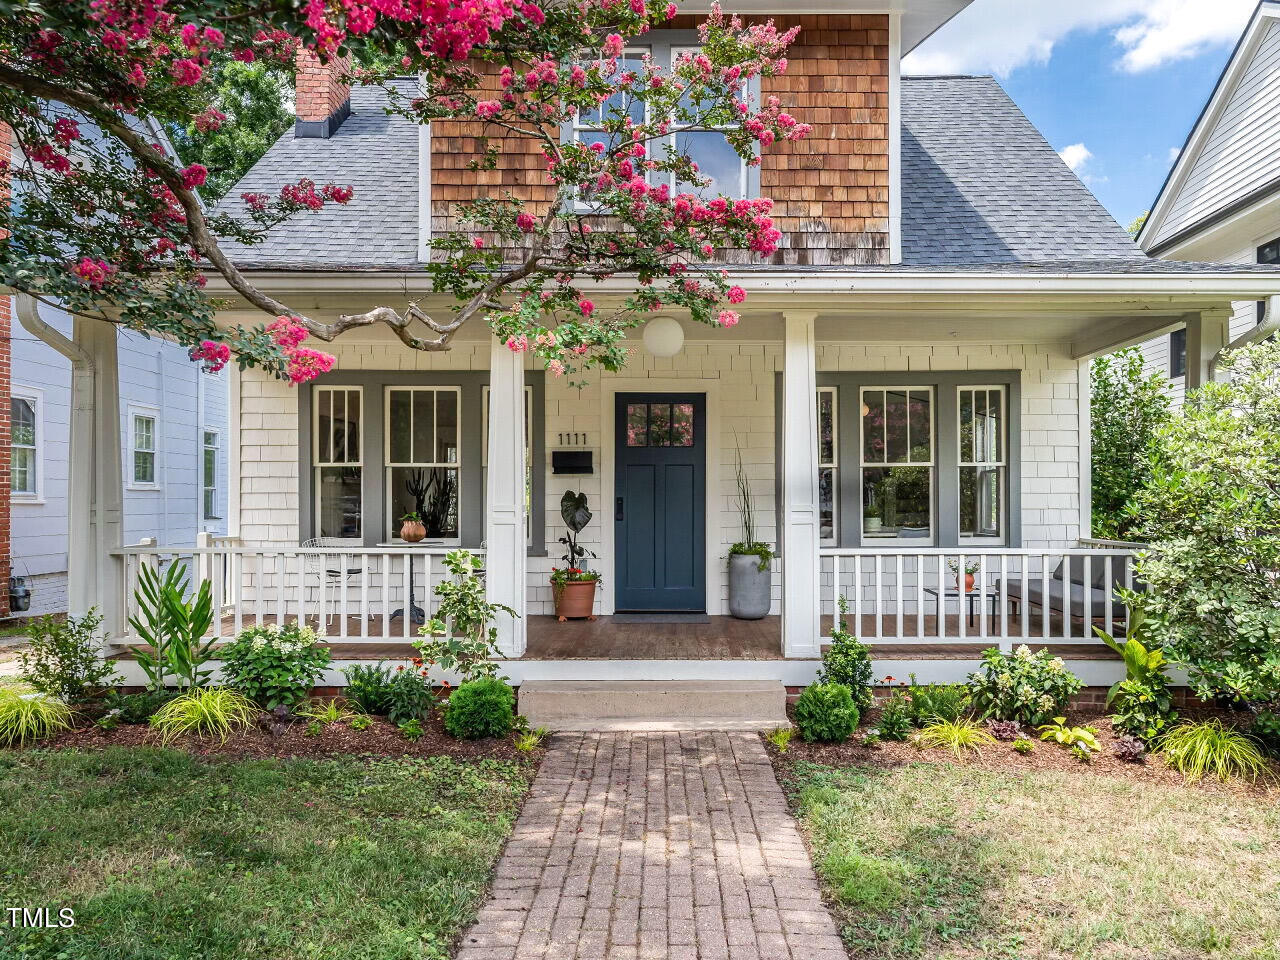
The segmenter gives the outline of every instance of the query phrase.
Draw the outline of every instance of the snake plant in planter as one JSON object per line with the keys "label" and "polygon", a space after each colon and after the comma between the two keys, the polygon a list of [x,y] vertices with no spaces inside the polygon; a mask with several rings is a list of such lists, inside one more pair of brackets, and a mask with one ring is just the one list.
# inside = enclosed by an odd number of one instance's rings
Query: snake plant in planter
{"label": "snake plant in planter", "polygon": [[728,593],[730,614],[737,618],[750,620],[763,618],[769,613],[771,594],[771,564],[774,554],[771,546],[757,540],[755,535],[754,510],[749,480],[744,469],[740,448],[738,448],[736,466],[737,503],[744,537],[729,549]]}

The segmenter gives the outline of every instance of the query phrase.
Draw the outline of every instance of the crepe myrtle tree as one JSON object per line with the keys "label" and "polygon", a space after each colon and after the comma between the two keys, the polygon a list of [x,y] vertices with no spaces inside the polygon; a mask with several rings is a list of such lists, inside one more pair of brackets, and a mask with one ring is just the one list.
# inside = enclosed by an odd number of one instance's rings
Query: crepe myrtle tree
{"label": "crepe myrtle tree", "polygon": [[[750,93],[756,80],[786,70],[785,49],[796,33],[712,12],[700,29],[701,49],[681,55],[665,72],[648,59],[636,70],[619,63],[627,42],[676,16],[676,5],[652,6],[644,0],[456,0],[433,4],[385,0],[0,0],[0,118],[11,127],[17,147],[5,173],[16,202],[0,205],[0,282],[78,314],[177,339],[211,369],[236,361],[300,383],[332,368],[333,357],[304,343],[329,342],[350,329],[385,324],[412,350],[441,351],[468,321],[486,322],[512,351],[533,351],[553,374],[624,365],[623,335],[659,307],[684,308],[699,322],[731,328],[745,293],[711,264],[721,249],[746,249],[767,257],[781,241],[767,200],[702,197],[710,182],[671,142],[678,127],[725,127],[728,141],[747,163],[758,164],[757,150],[808,133],[773,97],[762,103]],[[350,186],[301,179],[270,194],[243,194],[244,215],[210,215],[197,194],[209,172],[199,163],[183,166],[162,149],[160,130],[167,128],[215,129],[227,119],[214,108],[211,63],[227,55],[248,63],[267,56],[290,64],[301,47],[325,62],[386,64],[421,77],[422,95],[404,98],[388,83],[393,71],[342,68],[349,81],[384,86],[391,109],[424,124],[443,119],[474,121],[522,147],[533,141],[545,159],[549,203],[538,209],[508,193],[480,197],[458,209],[462,230],[436,238],[430,271],[435,291],[453,294],[448,314],[432,317],[415,303],[376,306],[326,322],[305,315],[255,286],[227,257],[227,245],[260,243],[280,223],[331,204],[359,203]],[[215,303],[202,289],[211,273],[272,320],[253,326],[215,324]],[[636,290],[612,309],[596,308],[586,286],[616,274],[634,277]],[[601,143],[561,142],[560,124],[604,105]],[[492,146],[472,163],[476,171],[499,164]],[[674,179],[695,189],[677,194],[667,186]],[[620,98],[642,109],[614,109]]]}

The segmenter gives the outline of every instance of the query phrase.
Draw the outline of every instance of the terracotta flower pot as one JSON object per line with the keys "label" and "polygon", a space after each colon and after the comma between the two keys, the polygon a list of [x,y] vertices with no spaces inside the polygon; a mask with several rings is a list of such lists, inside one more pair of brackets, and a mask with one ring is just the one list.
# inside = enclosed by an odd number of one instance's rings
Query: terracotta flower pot
{"label": "terracotta flower pot", "polygon": [[425,525],[420,522],[406,520],[402,522],[400,533],[401,540],[412,543],[422,541],[426,535]]}
{"label": "terracotta flower pot", "polygon": [[[975,581],[974,575],[970,573],[966,573],[964,576],[964,581],[963,592],[970,592],[974,589]],[[959,576],[957,579],[957,586],[959,590]]]}
{"label": "terracotta flower pot", "polygon": [[595,591],[597,580],[569,581],[553,586],[556,616],[561,623],[569,619],[595,619],[593,612]]}

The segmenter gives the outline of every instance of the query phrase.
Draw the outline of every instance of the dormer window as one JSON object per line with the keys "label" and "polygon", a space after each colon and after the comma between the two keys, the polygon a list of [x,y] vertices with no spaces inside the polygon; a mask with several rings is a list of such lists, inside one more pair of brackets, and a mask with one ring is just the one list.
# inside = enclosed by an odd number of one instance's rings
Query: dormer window
{"label": "dormer window", "polygon": [[[673,123],[671,135],[650,145],[651,155],[659,156],[665,145],[689,156],[703,175],[710,178],[711,184],[697,188],[691,183],[680,181],[672,174],[648,174],[651,179],[656,176],[668,176],[672,194],[691,193],[707,198],[722,195],[736,200],[759,191],[758,167],[748,166],[728,142],[724,133],[732,126],[683,126]],[[659,34],[650,34],[645,45],[626,48],[618,61],[617,76],[642,71],[645,57],[650,56],[664,74],[669,74],[678,57],[698,52],[696,31],[666,31]],[[646,120],[644,104],[619,92],[596,109],[579,114],[563,131],[563,136],[587,143],[602,142],[608,148],[616,144],[616,136],[601,129],[608,119],[630,115],[633,122],[640,123]],[[758,80],[752,82],[752,99],[758,99]]]}

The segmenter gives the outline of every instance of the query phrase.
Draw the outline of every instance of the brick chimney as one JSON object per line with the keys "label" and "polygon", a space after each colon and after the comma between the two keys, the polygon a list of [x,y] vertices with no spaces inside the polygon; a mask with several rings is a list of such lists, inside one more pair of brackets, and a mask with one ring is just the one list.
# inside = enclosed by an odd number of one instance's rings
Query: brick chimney
{"label": "brick chimney", "polygon": [[348,60],[335,58],[324,64],[310,51],[303,49],[298,54],[296,61],[296,109],[295,138],[330,138],[350,113],[350,85],[340,79],[351,68]]}

